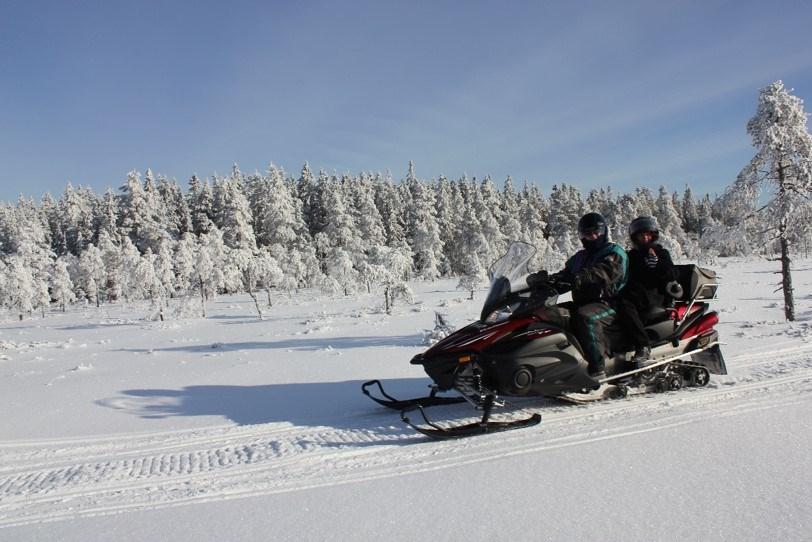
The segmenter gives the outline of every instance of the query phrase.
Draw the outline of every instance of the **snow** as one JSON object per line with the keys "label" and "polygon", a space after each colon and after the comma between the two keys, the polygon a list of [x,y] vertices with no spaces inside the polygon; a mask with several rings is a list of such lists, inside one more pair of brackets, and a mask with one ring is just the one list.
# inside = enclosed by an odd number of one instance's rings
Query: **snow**
{"label": "snow", "polygon": [[[19,322],[10,317],[0,328],[0,395],[4,400],[0,431],[0,540],[494,540],[807,540],[812,526],[809,451],[812,440],[812,262],[797,261],[794,268],[798,322],[784,323],[775,262],[723,260],[716,267],[722,277],[719,328],[730,375],[714,378],[708,387],[577,406],[538,398],[513,400],[513,407],[495,414],[506,419],[540,411],[544,421],[534,428],[449,442],[431,442],[404,426],[396,413],[379,407],[361,394],[360,383],[373,378],[385,379],[388,392],[403,397],[424,393],[427,377],[407,360],[423,349],[438,310],[456,327],[478,317],[483,290],[470,302],[453,280],[410,283],[417,305],[397,301],[391,316],[382,311],[382,294],[325,297],[313,289],[292,297],[278,294],[260,321],[248,295],[216,298],[207,307],[209,317],[152,322],[148,304],[75,307]],[[437,407],[435,416],[467,421],[475,413],[466,405]]]}

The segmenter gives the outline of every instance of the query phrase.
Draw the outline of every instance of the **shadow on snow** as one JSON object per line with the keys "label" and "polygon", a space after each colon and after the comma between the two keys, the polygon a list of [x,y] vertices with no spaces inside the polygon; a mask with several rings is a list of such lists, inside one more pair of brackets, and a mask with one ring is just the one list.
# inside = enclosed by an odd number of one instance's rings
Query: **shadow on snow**
{"label": "shadow on snow", "polygon": [[139,348],[120,349],[120,351],[140,353],[157,352],[180,352],[203,353],[260,349],[281,350],[317,351],[329,348],[336,350],[373,347],[420,347],[421,338],[415,335],[405,335],[401,336],[335,337],[301,338],[274,341],[256,341],[227,343],[217,342],[200,345],[177,346],[164,348]]}
{"label": "shadow on snow", "polygon": [[[223,417],[239,425],[249,425],[286,422],[299,426],[326,426],[338,429],[370,431],[380,434],[401,434],[408,431],[399,418],[399,412],[378,405],[361,393],[362,380],[338,382],[298,383],[247,386],[235,385],[197,385],[176,389],[139,389],[123,390],[117,397],[96,401],[101,406],[127,412],[145,419],[160,419],[172,417],[201,416]],[[385,381],[387,391],[403,398],[427,395],[429,378],[401,378]],[[458,415],[467,415],[464,409],[454,413]],[[390,439],[385,444],[393,444]]]}

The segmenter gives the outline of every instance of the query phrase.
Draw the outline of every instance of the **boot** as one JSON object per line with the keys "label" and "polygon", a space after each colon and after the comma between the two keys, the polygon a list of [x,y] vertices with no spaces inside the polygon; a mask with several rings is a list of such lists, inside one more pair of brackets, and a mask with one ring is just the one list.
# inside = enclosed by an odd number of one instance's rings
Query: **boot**
{"label": "boot", "polygon": [[599,381],[607,377],[604,365],[599,367],[593,367],[595,368],[590,367],[588,371],[590,377],[595,380]]}
{"label": "boot", "polygon": [[632,357],[631,361],[635,368],[639,369],[645,367],[648,363],[650,359],[651,355],[651,349],[647,346],[637,348],[633,357]]}

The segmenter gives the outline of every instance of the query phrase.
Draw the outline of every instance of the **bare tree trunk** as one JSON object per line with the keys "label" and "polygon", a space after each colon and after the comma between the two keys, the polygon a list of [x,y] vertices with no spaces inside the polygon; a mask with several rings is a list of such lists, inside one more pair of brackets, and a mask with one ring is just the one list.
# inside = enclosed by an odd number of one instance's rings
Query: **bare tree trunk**
{"label": "bare tree trunk", "polygon": [[258,298],[252,288],[248,293],[254,302],[258,315],[259,319],[262,320],[264,319],[263,316],[260,305],[258,302]]}
{"label": "bare tree trunk", "polygon": [[[788,321],[795,321],[795,315],[793,290],[790,265],[789,244],[786,234],[788,216],[781,216],[779,220],[779,236],[781,252],[782,278],[782,286],[785,304],[785,316]],[[783,200],[787,197],[785,181],[785,169],[783,164],[779,162],[778,171],[778,177],[779,199]],[[783,209],[782,215],[786,213]]]}
{"label": "bare tree trunk", "polygon": [[385,300],[385,311],[387,314],[391,314],[390,293],[390,289],[387,285],[384,290]]}
{"label": "bare tree trunk", "polygon": [[254,302],[258,315],[259,319],[263,321],[263,316],[259,302],[257,297],[254,291],[254,287],[255,281],[253,275],[249,269],[243,272],[244,282],[247,292]]}
{"label": "bare tree trunk", "polygon": [[206,302],[205,289],[204,284],[202,280],[199,281],[200,287],[201,300],[202,310],[202,317],[206,319],[206,307],[205,300]]}
{"label": "bare tree trunk", "polygon": [[782,287],[784,295],[785,309],[785,316],[788,321],[795,321],[794,297],[790,266],[791,262],[789,252],[789,244],[787,239],[782,237],[780,241],[781,245]]}

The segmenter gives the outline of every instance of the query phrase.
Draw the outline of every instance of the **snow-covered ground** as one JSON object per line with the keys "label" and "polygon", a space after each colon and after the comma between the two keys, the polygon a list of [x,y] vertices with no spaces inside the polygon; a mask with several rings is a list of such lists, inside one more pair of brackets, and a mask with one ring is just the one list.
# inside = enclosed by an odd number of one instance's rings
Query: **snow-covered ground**
{"label": "snow-covered ground", "polygon": [[[422,395],[428,380],[408,359],[422,350],[423,331],[434,327],[434,311],[444,312],[457,327],[477,318],[484,291],[472,302],[449,281],[414,284],[416,305],[399,304],[391,317],[381,312],[378,294],[329,299],[308,292],[294,299],[279,297],[260,322],[248,297],[221,297],[208,306],[209,318],[146,322],[146,308],[117,306],[78,308],[20,322],[5,321],[0,328],[0,540],[625,540],[808,540],[812,531],[812,475],[809,468],[812,427],[812,262],[796,261],[794,276],[799,319],[794,324],[785,323],[774,262],[723,261],[717,268],[725,282],[717,305],[729,376],[715,378],[708,387],[577,406],[541,399],[521,399],[499,415],[521,417],[541,411],[543,423],[530,429],[447,442],[432,442],[404,426],[396,413],[377,406],[359,392],[361,383],[372,378],[387,379],[387,390],[398,396]],[[436,415],[463,420],[475,414],[467,405],[435,409]]]}

